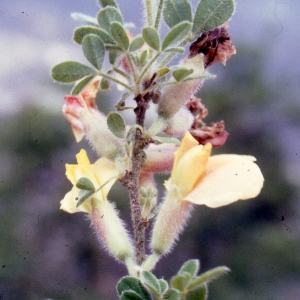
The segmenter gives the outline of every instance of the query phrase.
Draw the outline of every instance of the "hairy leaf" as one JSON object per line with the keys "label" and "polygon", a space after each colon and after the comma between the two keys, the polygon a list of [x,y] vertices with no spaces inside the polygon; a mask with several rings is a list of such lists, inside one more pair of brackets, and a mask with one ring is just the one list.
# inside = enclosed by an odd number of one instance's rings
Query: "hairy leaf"
{"label": "hairy leaf", "polygon": [[173,27],[179,23],[183,21],[187,21],[192,22],[192,11],[191,6],[188,0],[166,0],[164,4],[163,14],[165,22],[169,27]]}
{"label": "hairy leaf", "polygon": [[82,44],[83,51],[85,56],[91,64],[95,66],[98,70],[101,70],[104,59],[105,52],[105,48],[103,43],[99,37],[97,35],[93,34],[89,34],[83,39]]}

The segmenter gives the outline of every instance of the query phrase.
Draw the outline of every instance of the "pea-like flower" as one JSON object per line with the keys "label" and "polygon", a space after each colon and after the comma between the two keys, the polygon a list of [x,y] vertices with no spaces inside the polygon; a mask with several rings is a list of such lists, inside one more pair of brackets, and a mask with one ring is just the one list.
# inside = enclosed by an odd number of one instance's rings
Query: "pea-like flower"
{"label": "pea-like flower", "polygon": [[[111,161],[103,157],[97,160],[94,164],[90,164],[90,162],[88,158],[85,150],[81,150],[76,156],[78,164],[74,165],[66,164],[66,175],[69,180],[73,185],[73,187],[71,191],[65,195],[64,199],[61,202],[61,209],[66,211],[70,213],[82,212],[91,213],[93,206],[97,206],[97,203],[105,201],[108,193],[115,181],[118,173],[116,169],[115,164]],[[111,180],[98,191],[94,193],[92,197],[83,202],[82,204],[76,207],[77,202],[79,198],[80,189],[76,187],[76,184],[80,178],[84,178],[84,177],[89,179],[93,184],[96,189],[104,183],[110,179],[115,178]]]}
{"label": "pea-like flower", "polygon": [[186,133],[182,141],[181,145],[175,153],[175,157],[171,176],[165,184],[167,190],[167,194],[154,225],[152,236],[152,248],[154,254],[159,255],[166,253],[170,250],[175,241],[182,230],[190,214],[191,204],[204,204],[210,207],[214,208],[230,204],[236,201],[250,199],[255,197],[259,194],[262,187],[264,179],[258,166],[254,163],[255,158],[251,156],[237,155],[234,154],[210,156],[212,147],[211,144],[201,145],[192,137],[190,133]]}

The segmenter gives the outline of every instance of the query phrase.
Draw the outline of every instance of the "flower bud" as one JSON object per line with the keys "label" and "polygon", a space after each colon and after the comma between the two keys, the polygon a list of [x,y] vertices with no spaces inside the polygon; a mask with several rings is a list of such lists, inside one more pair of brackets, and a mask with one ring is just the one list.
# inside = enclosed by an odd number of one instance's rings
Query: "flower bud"
{"label": "flower bud", "polygon": [[128,258],[133,256],[133,249],[128,235],[125,229],[121,220],[118,216],[113,204],[108,201],[101,201],[96,204],[92,211],[91,217],[93,225],[98,236],[103,244],[112,255],[119,260],[124,261]]}
{"label": "flower bud", "polygon": [[[158,115],[166,119],[170,118],[177,113],[180,109],[190,98],[195,92],[199,86],[203,79],[194,79],[167,86],[164,91],[158,106]],[[205,71],[204,68],[203,61],[204,57],[202,53],[192,58],[184,60],[180,65],[180,67],[190,69],[194,69],[193,76],[203,75]]]}
{"label": "flower bud", "polygon": [[191,127],[194,121],[194,118],[190,111],[184,106],[173,116],[173,117],[167,120],[165,129],[162,131],[165,133],[172,136],[179,138],[183,137],[185,134]]}

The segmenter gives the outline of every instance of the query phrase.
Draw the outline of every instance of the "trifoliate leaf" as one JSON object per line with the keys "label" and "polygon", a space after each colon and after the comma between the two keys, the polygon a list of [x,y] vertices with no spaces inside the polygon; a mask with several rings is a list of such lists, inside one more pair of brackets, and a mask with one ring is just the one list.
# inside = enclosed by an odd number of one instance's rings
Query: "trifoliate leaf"
{"label": "trifoliate leaf", "polygon": [[127,51],[129,47],[129,40],[128,35],[127,35],[125,30],[121,24],[117,22],[112,22],[110,26],[110,31],[112,35],[112,36],[117,43],[118,44],[120,45],[123,50]]}
{"label": "trifoliate leaf", "polygon": [[76,187],[79,189],[93,191],[94,193],[95,189],[94,185],[91,180],[86,177],[81,177],[76,183]]}
{"label": "trifoliate leaf", "polygon": [[104,43],[112,43],[113,45],[114,41],[113,38],[105,31],[99,28],[87,26],[83,26],[76,29],[75,29],[73,37],[74,41],[81,45],[82,41],[86,35],[90,34],[94,34],[98,36],[103,42]]}
{"label": "trifoliate leaf", "polygon": [[130,52],[136,51],[140,49],[144,44],[145,43],[142,37],[143,36],[138,36],[136,37],[131,41],[129,49]]}
{"label": "trifoliate leaf", "polygon": [[99,37],[97,35],[93,34],[89,34],[83,39],[82,44],[83,51],[85,56],[91,64],[95,66],[98,70],[101,70],[103,64],[105,52],[105,48],[103,43]]}
{"label": "trifoliate leaf", "polygon": [[178,82],[181,81],[188,76],[194,72],[194,70],[193,69],[181,68],[179,69],[178,69],[172,72],[173,77],[174,77]]}
{"label": "trifoliate leaf", "polygon": [[113,112],[112,112],[108,114],[107,119],[107,123],[108,127],[113,134],[119,138],[124,138],[126,135],[126,126],[124,121],[120,114]]}
{"label": "trifoliate leaf", "polygon": [[73,61],[68,61],[59,64],[53,67],[51,74],[54,80],[61,82],[68,83],[76,81],[86,76],[91,75],[95,75],[95,71],[89,67],[80,63]]}
{"label": "trifoliate leaf", "polygon": [[158,51],[160,50],[160,38],[158,32],[152,27],[144,27],[142,31],[142,36],[145,42],[152,48]]}
{"label": "trifoliate leaf", "polygon": [[141,296],[143,300],[151,300],[151,297],[149,293],[146,289],[137,278],[129,276],[125,276],[118,282],[117,287],[117,291],[119,295],[121,295],[127,291],[131,291],[130,292],[134,291],[137,295]]}
{"label": "trifoliate leaf", "polygon": [[181,275],[186,272],[190,274],[192,277],[196,276],[199,270],[200,266],[199,260],[195,259],[191,260],[189,260],[183,264],[178,273],[178,275]]}
{"label": "trifoliate leaf", "polygon": [[179,23],[183,21],[187,21],[192,22],[192,11],[191,6],[188,0],[166,0],[164,3],[163,15],[166,23],[169,27],[173,27]]}
{"label": "trifoliate leaf", "polygon": [[118,8],[117,4],[116,4],[115,0],[99,0],[99,4],[103,7],[109,6],[113,6],[117,8]]}
{"label": "trifoliate leaf", "polygon": [[89,76],[88,76],[84,78],[76,84],[74,88],[72,89],[71,94],[74,95],[78,95],[85,86],[91,81],[94,76],[95,75],[91,75]]}
{"label": "trifoliate leaf", "polygon": [[234,4],[234,0],[201,0],[197,7],[194,18],[192,32],[195,34],[202,32],[211,30],[223,24],[229,20],[233,14],[235,9]]}
{"label": "trifoliate leaf", "polygon": [[98,14],[97,19],[100,27],[108,33],[110,33],[110,24],[113,22],[118,22],[121,24],[123,24],[123,18],[119,11],[114,7],[108,6],[104,8],[100,10],[100,11]]}
{"label": "trifoliate leaf", "polygon": [[164,50],[180,41],[181,40],[187,35],[191,27],[192,23],[185,21],[174,26],[168,33],[164,39],[162,45],[162,50]]}

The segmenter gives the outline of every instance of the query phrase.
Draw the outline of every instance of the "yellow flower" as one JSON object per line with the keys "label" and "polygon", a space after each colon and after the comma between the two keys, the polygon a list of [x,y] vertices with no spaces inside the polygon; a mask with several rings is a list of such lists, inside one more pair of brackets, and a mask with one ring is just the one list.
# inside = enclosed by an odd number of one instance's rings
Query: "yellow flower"
{"label": "yellow flower", "polygon": [[172,186],[176,186],[180,199],[184,200],[197,204],[204,204],[212,208],[223,206],[234,202],[238,200],[244,200],[254,198],[259,194],[264,180],[259,167],[253,162],[257,159],[251,156],[229,154],[210,156],[212,147],[211,144],[201,145],[192,137],[190,133],[186,133],[181,145],[175,153],[175,158],[171,178],[166,182],[166,186],[169,191]]}
{"label": "yellow flower", "polygon": [[66,164],[66,175],[67,177],[73,185],[73,187],[70,192],[67,193],[64,198],[61,202],[61,209],[66,211],[70,213],[82,212],[91,213],[93,208],[99,201],[102,202],[106,200],[108,192],[116,180],[114,179],[110,181],[98,191],[89,199],[77,207],[76,206],[79,195],[79,190],[76,186],[77,181],[81,178],[84,177],[88,178],[93,183],[96,190],[101,185],[110,179],[118,174],[114,163],[111,161],[103,157],[97,160],[95,164],[91,164],[88,158],[85,150],[81,150],[76,156],[78,164],[76,165],[72,165]]}

